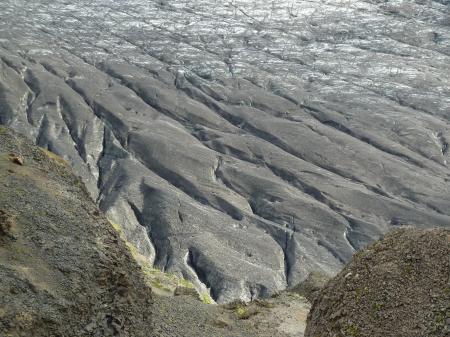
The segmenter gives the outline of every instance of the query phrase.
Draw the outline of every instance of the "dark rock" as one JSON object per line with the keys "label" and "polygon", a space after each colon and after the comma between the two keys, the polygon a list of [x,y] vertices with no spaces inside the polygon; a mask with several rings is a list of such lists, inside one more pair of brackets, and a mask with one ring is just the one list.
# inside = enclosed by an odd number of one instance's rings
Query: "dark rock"
{"label": "dark rock", "polygon": [[[334,336],[357,337],[444,337],[448,336],[448,318],[450,314],[450,230],[438,229],[427,230],[401,229],[389,234],[379,241],[355,255],[343,271],[330,281],[314,300],[308,319],[305,337],[330,337]],[[411,250],[415,252],[416,259],[409,259]]]}
{"label": "dark rock", "polygon": [[15,225],[14,217],[6,211],[1,209],[0,210],[0,241],[4,238],[14,238],[13,232]]}
{"label": "dark rock", "polygon": [[[146,286],[137,263],[133,260],[124,243],[120,240],[103,214],[94,219],[90,214],[97,208],[80,186],[73,186],[74,176],[69,170],[46,157],[41,150],[33,146],[21,136],[2,128],[0,134],[0,242],[0,336],[88,336],[119,336],[150,337],[148,328],[152,322],[152,296],[150,288]],[[12,173],[7,170],[14,165],[7,153],[20,148],[28,165]]]}
{"label": "dark rock", "polygon": [[14,154],[9,154],[9,159],[15,164],[22,166],[24,165],[24,161],[22,156]]}

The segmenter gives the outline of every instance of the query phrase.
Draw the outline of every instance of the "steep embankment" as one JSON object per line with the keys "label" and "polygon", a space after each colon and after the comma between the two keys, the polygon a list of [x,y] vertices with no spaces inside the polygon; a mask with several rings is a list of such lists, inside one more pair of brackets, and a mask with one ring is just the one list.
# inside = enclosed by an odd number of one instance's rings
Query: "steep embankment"
{"label": "steep embankment", "polygon": [[328,283],[314,303],[308,318],[308,324],[305,337],[422,337],[450,337],[450,230],[423,230],[403,229],[390,234],[367,249],[356,254],[352,260],[338,276]]}
{"label": "steep embankment", "polygon": [[0,331],[1,336],[99,336],[113,336],[146,337],[150,336],[152,297],[151,291],[144,283],[137,265],[112,227],[91,200],[79,179],[73,175],[65,162],[47,151],[32,146],[20,136],[0,127]]}

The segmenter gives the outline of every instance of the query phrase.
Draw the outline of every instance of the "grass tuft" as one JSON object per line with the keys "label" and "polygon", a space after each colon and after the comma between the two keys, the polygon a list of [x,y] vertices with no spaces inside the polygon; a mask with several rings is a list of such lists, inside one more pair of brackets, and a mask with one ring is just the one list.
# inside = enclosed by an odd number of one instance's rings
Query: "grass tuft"
{"label": "grass tuft", "polygon": [[208,292],[204,292],[200,294],[200,300],[205,304],[214,304],[214,301]]}
{"label": "grass tuft", "polygon": [[352,323],[344,325],[342,331],[345,337],[356,337],[359,335],[359,331],[358,326]]}
{"label": "grass tuft", "polygon": [[67,162],[62,158],[54,153],[48,150],[43,148],[39,148],[40,151],[46,156],[54,162],[62,166],[68,167],[69,166]]}

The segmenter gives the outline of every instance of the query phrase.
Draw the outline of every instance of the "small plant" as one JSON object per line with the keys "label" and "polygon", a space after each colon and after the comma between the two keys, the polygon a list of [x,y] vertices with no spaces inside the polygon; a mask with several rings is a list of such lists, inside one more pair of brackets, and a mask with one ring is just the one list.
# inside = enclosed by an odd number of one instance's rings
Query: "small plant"
{"label": "small plant", "polygon": [[208,292],[204,292],[200,294],[200,300],[205,304],[213,304],[214,302],[214,301]]}
{"label": "small plant", "polygon": [[168,287],[161,282],[162,281],[158,279],[154,279],[150,282],[150,286],[153,288],[156,288],[164,291],[171,292],[171,288]]}
{"label": "small plant", "polygon": [[123,231],[120,225],[116,223],[110,221],[110,223],[115,230],[119,235],[122,239],[124,237],[122,237],[123,235]]}
{"label": "small plant", "polygon": [[366,287],[362,289],[360,288],[356,289],[355,294],[356,294],[356,298],[357,302],[358,302],[365,297],[369,293],[369,289]]}
{"label": "small plant", "polygon": [[444,289],[444,293],[446,296],[450,296],[450,285],[445,288]]}
{"label": "small plant", "polygon": [[373,303],[372,308],[374,314],[377,315],[382,308],[383,308],[383,304],[378,302],[374,302],[376,303]]}
{"label": "small plant", "polygon": [[408,277],[412,276],[412,274],[414,270],[413,271],[413,266],[409,264],[407,264],[403,266],[402,270],[403,276]]}
{"label": "small plant", "polygon": [[68,167],[68,164],[64,159],[52,152],[48,150],[43,148],[39,148],[39,149],[43,154],[54,162],[60,165]]}
{"label": "small plant", "polygon": [[374,310],[377,311],[381,310],[382,306],[382,304],[378,303],[374,303],[373,306]]}
{"label": "small plant", "polygon": [[344,336],[355,337],[356,337],[359,335],[359,331],[358,326],[352,323],[344,325],[342,331],[344,335]]}
{"label": "small plant", "polygon": [[179,286],[186,288],[193,289],[195,288],[193,284],[187,280],[185,279],[180,279],[179,284]]}
{"label": "small plant", "polygon": [[235,312],[238,318],[241,319],[242,319],[247,316],[247,308],[243,305],[238,305],[240,306],[236,307]]}
{"label": "small plant", "polygon": [[244,320],[248,319],[253,316],[259,313],[259,312],[256,308],[252,307],[250,307],[246,304],[241,302],[239,303],[238,303],[234,309],[234,311],[238,319]]}
{"label": "small plant", "polygon": [[433,333],[436,334],[440,332],[445,328],[446,316],[448,317],[450,316],[446,315],[442,312],[438,313],[437,313],[432,324],[431,328]]}

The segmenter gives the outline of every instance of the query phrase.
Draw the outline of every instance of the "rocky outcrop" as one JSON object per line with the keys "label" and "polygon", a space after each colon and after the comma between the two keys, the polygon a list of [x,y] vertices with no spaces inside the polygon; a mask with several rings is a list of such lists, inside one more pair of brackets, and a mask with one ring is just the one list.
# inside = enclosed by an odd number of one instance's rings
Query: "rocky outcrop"
{"label": "rocky outcrop", "polygon": [[356,254],[340,274],[328,283],[314,302],[308,318],[305,337],[333,337],[337,336],[348,337],[419,337],[423,336],[438,337],[445,337],[450,335],[450,230],[425,230],[403,229],[388,235],[368,248]]}
{"label": "rocky outcrop", "polygon": [[222,303],[234,298],[249,300],[295,285],[306,278],[310,271],[335,275],[355,252],[393,227],[407,224],[421,227],[450,225],[448,150],[450,135],[449,112],[449,9],[447,1],[334,1],[185,1],[101,0],[53,1],[5,0],[0,3],[0,123],[9,125],[39,145],[62,156],[83,179],[90,194],[114,222],[121,224],[126,238],[157,267],[190,279],[200,289],[210,289],[215,300]]}
{"label": "rocky outcrop", "polygon": [[[92,201],[78,178],[72,174],[67,164],[50,153],[32,146],[20,136],[0,127],[0,331],[2,336],[37,336],[113,336],[152,337],[152,296],[150,288],[146,286],[138,266],[110,224]],[[21,158],[21,164],[17,163],[16,158]]]}

